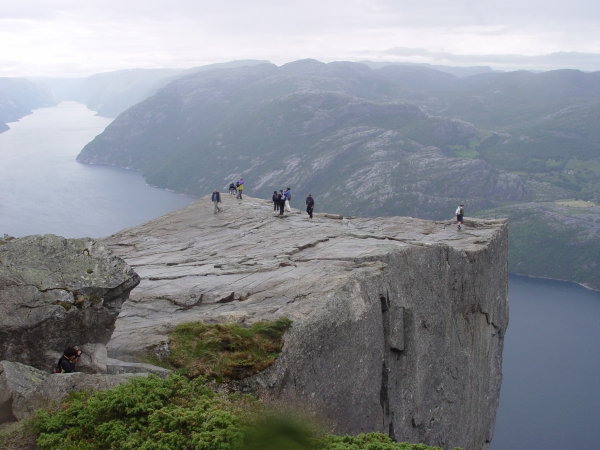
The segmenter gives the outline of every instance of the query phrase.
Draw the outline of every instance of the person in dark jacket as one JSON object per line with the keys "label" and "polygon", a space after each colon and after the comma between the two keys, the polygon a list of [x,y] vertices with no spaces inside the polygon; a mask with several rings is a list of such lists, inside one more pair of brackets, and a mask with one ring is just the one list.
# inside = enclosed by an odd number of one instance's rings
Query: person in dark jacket
{"label": "person in dark jacket", "polygon": [[219,207],[218,206],[219,203],[221,203],[220,193],[215,189],[212,194],[211,199],[214,204],[214,214],[216,214],[221,211]]}
{"label": "person in dark jacket", "polygon": [[280,213],[280,215],[283,215],[284,214],[285,202],[286,198],[284,194],[283,190],[280,190],[278,196],[278,201]]}
{"label": "person in dark jacket", "polygon": [[308,196],[306,199],[306,211],[309,215],[312,220],[313,217],[314,203],[314,199],[313,199],[311,194],[308,194]]}
{"label": "person in dark jacket", "polygon": [[231,182],[229,186],[229,194],[232,195],[236,195],[236,190],[237,192],[234,182]]}
{"label": "person in dark jacket", "polygon": [[75,365],[81,355],[81,351],[73,347],[68,347],[70,348],[65,349],[62,356],[59,358],[57,366],[55,373],[72,373],[75,367]]}
{"label": "person in dark jacket", "polygon": [[274,209],[273,213],[276,215],[279,208],[279,202],[278,195],[277,191],[274,191],[272,198],[273,203],[274,205]]}

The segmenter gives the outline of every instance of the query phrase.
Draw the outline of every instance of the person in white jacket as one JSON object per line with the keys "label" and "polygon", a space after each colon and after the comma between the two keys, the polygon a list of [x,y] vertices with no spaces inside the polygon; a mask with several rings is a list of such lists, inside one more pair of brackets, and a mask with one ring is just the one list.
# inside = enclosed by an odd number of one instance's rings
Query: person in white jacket
{"label": "person in white jacket", "polygon": [[285,199],[285,209],[287,212],[291,212],[290,202],[291,198],[291,189],[288,187],[287,187],[285,193],[284,191]]}
{"label": "person in white jacket", "polygon": [[457,208],[455,214],[456,214],[457,222],[457,229],[460,230],[461,230],[461,225],[463,224],[464,208],[464,204],[460,204]]}

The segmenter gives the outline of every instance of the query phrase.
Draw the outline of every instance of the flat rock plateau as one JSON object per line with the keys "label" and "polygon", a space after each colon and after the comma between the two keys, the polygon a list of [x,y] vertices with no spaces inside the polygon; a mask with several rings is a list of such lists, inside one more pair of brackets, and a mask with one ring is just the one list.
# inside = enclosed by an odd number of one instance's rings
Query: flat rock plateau
{"label": "flat rock plateau", "polygon": [[[198,321],[209,323],[235,322],[243,325],[285,316],[294,321],[286,336],[282,354],[269,369],[242,382],[243,388],[265,398],[301,405],[318,416],[336,433],[386,432],[399,441],[420,442],[445,448],[486,449],[491,441],[500,392],[503,339],[508,322],[507,279],[508,231],[507,220],[467,220],[461,232],[451,221],[431,221],[402,217],[352,218],[316,213],[313,220],[298,209],[276,218],[271,201],[245,197],[242,201],[223,193],[222,212],[213,215],[213,204],[207,196],[185,208],[104,239],[104,243],[133,267],[143,280],[122,307],[108,350],[109,357],[133,361],[148,352],[168,352],[168,333],[179,323]],[[304,204],[298,198],[291,206]]]}

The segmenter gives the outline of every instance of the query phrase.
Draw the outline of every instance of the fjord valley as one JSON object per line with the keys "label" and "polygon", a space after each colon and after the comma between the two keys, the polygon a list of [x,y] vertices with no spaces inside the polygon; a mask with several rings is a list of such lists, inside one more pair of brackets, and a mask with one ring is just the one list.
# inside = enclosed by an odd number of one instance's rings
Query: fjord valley
{"label": "fjord valley", "polygon": [[437,219],[451,217],[457,204],[465,202],[468,215],[511,218],[510,272],[575,281],[596,288],[600,287],[599,234],[600,151],[596,126],[600,104],[600,77],[598,72],[586,73],[574,70],[542,72],[486,72],[462,77],[425,67],[390,65],[373,70],[366,64],[341,62],[325,64],[314,60],[301,60],[278,67],[269,63],[184,74],[120,115],[105,131],[83,149],[77,160],[81,162],[116,165],[141,171],[150,184],[197,196],[224,186],[241,175],[250,181],[246,187],[253,196],[270,197],[273,185],[294,185],[294,193],[302,197],[311,192],[324,210],[350,215],[401,215]]}

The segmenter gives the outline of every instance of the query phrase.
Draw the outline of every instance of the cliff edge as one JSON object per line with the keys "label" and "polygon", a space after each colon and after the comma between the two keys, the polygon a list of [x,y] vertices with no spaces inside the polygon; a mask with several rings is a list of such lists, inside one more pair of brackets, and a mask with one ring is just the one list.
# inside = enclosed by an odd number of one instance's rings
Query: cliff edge
{"label": "cliff edge", "polygon": [[122,309],[109,345],[109,356],[134,359],[150,351],[168,351],[168,333],[179,323],[194,321],[250,323],[285,316],[294,321],[279,359],[267,371],[244,381],[244,386],[258,395],[302,405],[322,417],[336,433],[386,432],[396,439],[450,448],[459,446],[467,450],[488,448],[493,434],[500,389],[503,340],[508,321],[507,279],[508,229],[506,220],[467,220],[462,232],[449,222],[435,222],[404,217],[352,218],[316,213],[314,220],[297,210],[283,217],[272,216],[272,202],[246,197],[241,201],[222,193],[224,211],[214,215],[212,203],[207,196],[185,208],[139,226],[121,231],[103,241],[143,278]]}

